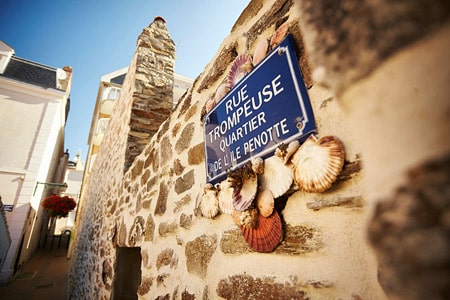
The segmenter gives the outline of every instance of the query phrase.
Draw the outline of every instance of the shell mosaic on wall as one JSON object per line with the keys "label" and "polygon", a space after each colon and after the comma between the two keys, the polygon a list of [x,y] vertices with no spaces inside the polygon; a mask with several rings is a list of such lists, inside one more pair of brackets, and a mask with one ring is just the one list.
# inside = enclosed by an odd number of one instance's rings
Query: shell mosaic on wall
{"label": "shell mosaic on wall", "polygon": [[[275,208],[276,199],[290,193],[299,190],[310,193],[320,193],[329,189],[336,180],[342,169],[345,155],[342,143],[335,136],[326,136],[319,138],[312,133],[302,144],[296,140],[286,144],[280,143],[272,155],[264,159],[260,157],[254,157],[242,167],[229,171],[226,179],[215,186],[206,183],[201,200],[200,209],[204,217],[213,219],[219,213],[231,215],[233,220],[240,228],[246,242],[254,251],[267,253],[275,250],[283,238],[283,229],[279,212]],[[289,25],[286,21],[275,31],[270,40],[262,38],[257,41],[253,55],[247,54],[238,55],[233,62],[225,82],[219,85],[214,96],[205,103],[206,111],[210,111],[230,90],[241,79],[256,65],[263,60],[269,50],[273,49],[288,35]]]}

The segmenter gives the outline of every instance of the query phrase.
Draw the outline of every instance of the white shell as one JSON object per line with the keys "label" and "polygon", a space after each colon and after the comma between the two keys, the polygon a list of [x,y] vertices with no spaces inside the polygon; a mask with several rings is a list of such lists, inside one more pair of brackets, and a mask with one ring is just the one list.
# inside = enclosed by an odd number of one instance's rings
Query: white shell
{"label": "white shell", "polygon": [[200,208],[203,216],[211,219],[215,217],[219,212],[219,207],[217,195],[217,192],[212,185],[213,184],[207,184],[205,185],[204,190],[204,194],[202,195],[202,199],[200,204]]}
{"label": "white shell", "polygon": [[291,141],[288,145],[282,144],[278,146],[275,152],[275,155],[278,156],[283,159],[284,164],[287,164],[292,156],[298,149],[300,146],[300,144],[298,140]]}
{"label": "white shell", "polygon": [[257,178],[254,174],[243,180],[242,186],[235,189],[233,196],[233,204],[235,209],[239,211],[243,211],[247,209],[252,203],[255,197],[258,187]]}
{"label": "white shell", "polygon": [[273,213],[274,207],[274,198],[272,192],[269,190],[264,190],[260,192],[259,192],[256,198],[256,203],[260,214],[264,217],[268,217]]}
{"label": "white shell", "polygon": [[253,53],[253,58],[252,62],[255,67],[259,62],[263,60],[267,54],[269,45],[269,41],[265,38],[261,38],[257,43]]}
{"label": "white shell", "polygon": [[295,165],[294,172],[295,181],[299,188],[307,192],[322,192],[331,187],[342,169],[344,161],[344,151],[341,143],[335,136],[325,136],[319,139],[318,139],[312,134],[301,146],[295,154],[292,159]]}
{"label": "white shell", "polygon": [[214,102],[217,104],[230,90],[230,88],[228,84],[226,83],[222,83],[217,89],[214,96]]}
{"label": "white shell", "polygon": [[253,157],[251,160],[252,167],[252,171],[256,174],[263,174],[264,170],[264,160],[260,157]]}
{"label": "white shell", "polygon": [[234,210],[233,205],[233,194],[234,190],[232,186],[232,182],[231,182],[227,179],[226,179],[220,183],[220,191],[218,195],[219,207],[222,213],[232,215]]}
{"label": "white shell", "polygon": [[288,191],[292,184],[293,180],[293,169],[284,164],[283,160],[279,157],[275,155],[266,159],[264,162],[264,173],[260,176],[261,181],[260,184],[263,191],[267,189],[272,192],[274,199],[282,195]]}

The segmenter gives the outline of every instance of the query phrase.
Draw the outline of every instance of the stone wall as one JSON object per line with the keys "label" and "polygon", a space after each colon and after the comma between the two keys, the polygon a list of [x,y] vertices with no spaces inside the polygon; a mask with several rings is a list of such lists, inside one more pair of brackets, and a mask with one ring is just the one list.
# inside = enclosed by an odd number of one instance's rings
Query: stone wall
{"label": "stone wall", "polygon": [[375,207],[368,229],[368,236],[379,258],[379,280],[389,297],[395,299],[446,299],[450,293],[450,236],[449,232],[450,186],[449,158],[450,152],[450,103],[448,99],[450,74],[450,63],[448,54],[450,26],[450,4],[446,1],[353,1],[306,1],[299,1],[300,23],[305,33],[305,44],[310,54],[315,83],[327,86],[336,94],[361,153],[364,166],[364,194],[370,211]]}
{"label": "stone wall", "polygon": [[[340,25],[359,11],[366,9],[377,19],[378,6],[350,1],[338,5],[331,1],[254,0],[249,3],[218,50],[216,55],[197,78],[192,87],[149,139],[130,162],[126,154],[133,116],[132,110],[137,80],[153,83],[138,57],[146,43],[139,43],[121,92],[89,181],[82,191],[82,207],[79,213],[70,277],[70,293],[77,299],[114,299],[114,281],[118,274],[117,247],[139,247],[141,255],[140,282],[136,293],[142,299],[385,299],[386,295],[378,281],[378,260],[368,243],[366,229],[380,194],[371,190],[381,183],[374,174],[377,151],[370,149],[372,134],[384,149],[380,152],[391,158],[391,148],[381,138],[391,127],[382,120],[382,124],[370,124],[360,117],[385,116],[383,106],[361,115],[359,111],[365,104],[353,104],[373,97],[369,92],[373,87],[388,100],[396,97],[383,89],[391,77],[370,80],[367,88],[362,80],[382,67],[389,68],[395,53],[435,31],[443,21],[426,27],[425,33],[400,40],[399,44],[376,55],[356,51],[362,55],[361,59],[352,58],[352,44],[356,41],[370,49],[370,45],[357,37],[341,40],[346,36],[351,36],[351,28],[364,33],[371,23],[353,24],[350,28]],[[341,140],[345,148],[345,161],[342,171],[331,188],[323,193],[307,193],[298,190],[276,200],[275,207],[283,221],[283,240],[272,253],[257,253],[247,245],[240,230],[230,215],[220,214],[213,219],[202,217],[198,209],[206,178],[202,117],[206,104],[226,77],[233,61],[239,54],[252,53],[259,38],[270,38],[282,24],[286,24],[295,41],[298,59],[315,115],[319,136],[333,135]],[[384,175],[397,182],[389,173],[398,174],[396,165],[388,161]],[[379,246],[377,236],[385,227],[372,226],[372,241]],[[440,142],[439,153],[448,153],[448,140]],[[449,112],[440,95],[436,100],[444,109],[439,116]],[[385,252],[379,261],[393,262]],[[409,82],[402,80],[401,91],[406,90]],[[171,53],[171,42],[161,48]],[[324,82],[324,78],[331,79],[326,86],[314,82]],[[419,87],[416,94],[432,89]],[[402,69],[393,69],[394,74],[403,74]],[[391,183],[383,182],[388,185],[387,194],[392,190]],[[389,286],[382,280],[384,288],[390,293]],[[399,135],[401,123],[394,127]],[[441,117],[436,123],[447,124]],[[338,64],[341,57],[345,57],[344,64]],[[367,35],[369,41],[378,35]],[[441,251],[447,240],[441,240]],[[341,79],[338,67],[343,67]],[[161,49],[150,50],[160,54]],[[412,59],[423,53],[419,51]]]}

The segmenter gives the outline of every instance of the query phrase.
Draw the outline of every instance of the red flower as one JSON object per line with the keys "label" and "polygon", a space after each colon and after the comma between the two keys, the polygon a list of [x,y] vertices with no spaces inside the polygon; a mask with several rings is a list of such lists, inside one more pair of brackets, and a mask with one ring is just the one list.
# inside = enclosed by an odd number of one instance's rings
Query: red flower
{"label": "red flower", "polygon": [[45,198],[41,205],[42,205],[43,208],[47,210],[48,214],[52,217],[67,217],[68,213],[73,210],[76,206],[76,203],[74,199],[67,196],[52,195],[46,198]]}

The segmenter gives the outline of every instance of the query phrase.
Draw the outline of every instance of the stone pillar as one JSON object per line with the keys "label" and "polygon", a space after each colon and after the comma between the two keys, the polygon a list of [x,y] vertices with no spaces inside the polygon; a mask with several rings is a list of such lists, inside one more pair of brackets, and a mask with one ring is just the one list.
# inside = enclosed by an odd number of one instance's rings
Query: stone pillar
{"label": "stone pillar", "polygon": [[137,41],[136,58],[136,67],[134,81],[134,90],[132,96],[132,102],[131,115],[124,169],[127,170],[131,165],[135,157],[140,154],[145,146],[160,126],[168,117],[172,109],[173,97],[174,68],[175,52],[175,45],[168,33],[165,20],[161,17],[155,17],[154,21],[146,28],[142,32]]}
{"label": "stone pillar", "polygon": [[450,103],[449,99],[450,63],[448,52],[450,45],[450,5],[448,1],[367,1],[299,0],[301,19],[306,47],[310,55],[315,83],[326,85],[335,93],[345,111],[349,126],[354,133],[362,150],[362,158],[365,174],[366,196],[372,209],[369,217],[368,236],[379,258],[379,280],[389,297],[396,299],[445,299],[450,293]]}

